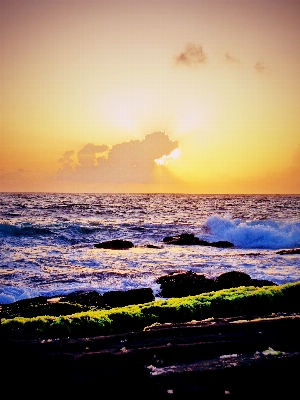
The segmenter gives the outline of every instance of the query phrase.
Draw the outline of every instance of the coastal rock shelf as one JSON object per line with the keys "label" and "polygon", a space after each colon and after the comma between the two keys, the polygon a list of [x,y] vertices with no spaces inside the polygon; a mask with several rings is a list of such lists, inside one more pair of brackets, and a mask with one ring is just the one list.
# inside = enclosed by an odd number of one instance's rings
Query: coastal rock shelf
{"label": "coastal rock shelf", "polygon": [[59,397],[76,398],[96,395],[100,398],[150,398],[157,399],[174,398],[221,399],[230,397],[235,399],[287,398],[294,398],[299,395],[298,378],[300,363],[300,313],[279,313],[265,316],[243,316],[232,318],[220,318],[184,323],[156,325],[148,327],[141,331],[115,335],[72,339],[24,340],[1,337],[1,362],[3,366],[2,379],[3,385],[13,391],[14,395],[38,394],[41,388],[46,389],[48,395],[55,395],[59,393]]}
{"label": "coastal rock shelf", "polygon": [[[125,291],[110,291],[100,295],[97,291],[83,292],[74,292],[65,296],[50,298],[44,296],[40,296],[30,299],[25,299],[9,304],[0,304],[0,319],[7,318],[23,317],[28,318],[44,315],[58,316],[99,309],[108,309],[116,307],[122,307],[127,305],[140,304],[155,301],[155,296],[152,288],[139,288]],[[162,276],[155,281],[160,284],[161,289],[158,295],[165,298],[190,296],[221,289],[243,286],[253,286],[257,287],[268,286],[277,286],[272,281],[252,279],[248,274],[237,271],[230,271],[220,275],[214,280],[192,271],[185,272],[176,272]]]}
{"label": "coastal rock shelf", "polygon": [[161,297],[181,297],[199,294],[212,291],[242,286],[254,286],[258,287],[267,286],[272,286],[276,285],[275,283],[267,280],[252,279],[248,274],[238,271],[231,271],[221,274],[214,279],[207,278],[205,275],[196,273],[192,271],[182,272],[175,272],[161,277],[155,281],[160,284],[161,289],[159,293]]}

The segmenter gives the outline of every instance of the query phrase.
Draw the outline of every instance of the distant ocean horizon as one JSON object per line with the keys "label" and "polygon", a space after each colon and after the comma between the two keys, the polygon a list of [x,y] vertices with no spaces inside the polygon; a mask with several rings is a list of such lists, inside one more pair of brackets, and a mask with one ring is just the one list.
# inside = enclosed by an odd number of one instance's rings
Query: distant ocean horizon
{"label": "distant ocean horizon", "polygon": [[[281,284],[300,280],[300,254],[280,255],[277,250],[300,247],[300,195],[262,194],[209,194],[121,193],[80,193],[2,192],[0,196],[0,244],[1,248],[0,271],[0,303],[10,303],[18,300],[42,295],[50,297],[63,295],[76,291],[86,291],[95,290],[102,294],[107,291],[151,287],[157,297],[160,288],[156,281],[158,277],[176,271],[193,271],[213,278],[224,272],[235,270],[245,272],[255,279],[265,279]],[[211,241],[226,240],[234,243],[234,248],[222,249],[206,246],[178,246],[164,244],[163,237],[191,233],[203,240]],[[127,250],[107,250],[94,248],[94,244],[111,239],[123,239],[132,241],[135,246]]]}

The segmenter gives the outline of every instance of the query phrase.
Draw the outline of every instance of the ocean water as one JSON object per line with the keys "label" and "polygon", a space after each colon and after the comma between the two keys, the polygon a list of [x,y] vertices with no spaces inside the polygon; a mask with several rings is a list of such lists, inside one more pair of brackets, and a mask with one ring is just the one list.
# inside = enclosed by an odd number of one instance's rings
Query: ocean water
{"label": "ocean water", "polygon": [[[101,293],[112,290],[125,290],[150,286],[158,297],[160,286],[155,282],[158,277],[176,271],[191,271],[202,273],[211,278],[232,270],[245,272],[255,279],[266,279],[281,284],[300,280],[300,255],[278,255],[277,250],[300,247],[300,195],[197,195],[165,194],[67,194],[37,193],[0,193],[0,303],[9,303],[22,299],[42,295],[51,297],[64,295],[77,290],[95,290]],[[176,246],[163,243],[163,237],[190,232],[201,239],[209,241],[228,240],[234,244],[235,248],[223,249],[206,246]],[[125,250],[96,249],[93,244],[110,239],[124,239],[132,241],[136,247]],[[159,248],[147,248],[149,244]]]}

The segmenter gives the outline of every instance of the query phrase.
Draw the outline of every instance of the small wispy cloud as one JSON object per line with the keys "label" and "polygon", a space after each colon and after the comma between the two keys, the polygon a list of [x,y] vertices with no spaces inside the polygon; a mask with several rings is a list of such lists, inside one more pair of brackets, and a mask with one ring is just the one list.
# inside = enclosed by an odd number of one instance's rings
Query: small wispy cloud
{"label": "small wispy cloud", "polygon": [[254,68],[257,72],[261,73],[265,71],[266,69],[265,65],[261,62],[257,62],[254,66]]}
{"label": "small wispy cloud", "polygon": [[233,56],[227,51],[225,54],[225,59],[227,62],[234,63],[239,63],[240,61],[239,59]]}
{"label": "small wispy cloud", "polygon": [[205,54],[202,46],[191,43],[188,43],[185,48],[183,52],[180,53],[174,57],[175,63],[177,65],[182,65],[192,67],[198,66],[198,65],[206,63],[207,59],[207,55]]}

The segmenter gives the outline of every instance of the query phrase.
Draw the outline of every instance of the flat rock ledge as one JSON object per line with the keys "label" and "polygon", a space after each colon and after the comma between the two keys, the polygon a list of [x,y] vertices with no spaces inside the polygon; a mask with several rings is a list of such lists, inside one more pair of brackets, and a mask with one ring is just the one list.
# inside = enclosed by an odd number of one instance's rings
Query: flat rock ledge
{"label": "flat rock ledge", "polygon": [[40,397],[42,393],[59,398],[87,398],[95,395],[99,398],[162,399],[261,399],[280,398],[287,399],[299,397],[298,377],[300,368],[300,313],[278,313],[264,316],[245,316],[172,324],[154,325],[146,328],[142,331],[116,335],[70,339],[54,339],[32,340],[1,338],[2,390],[8,388],[11,394],[34,397]]}

